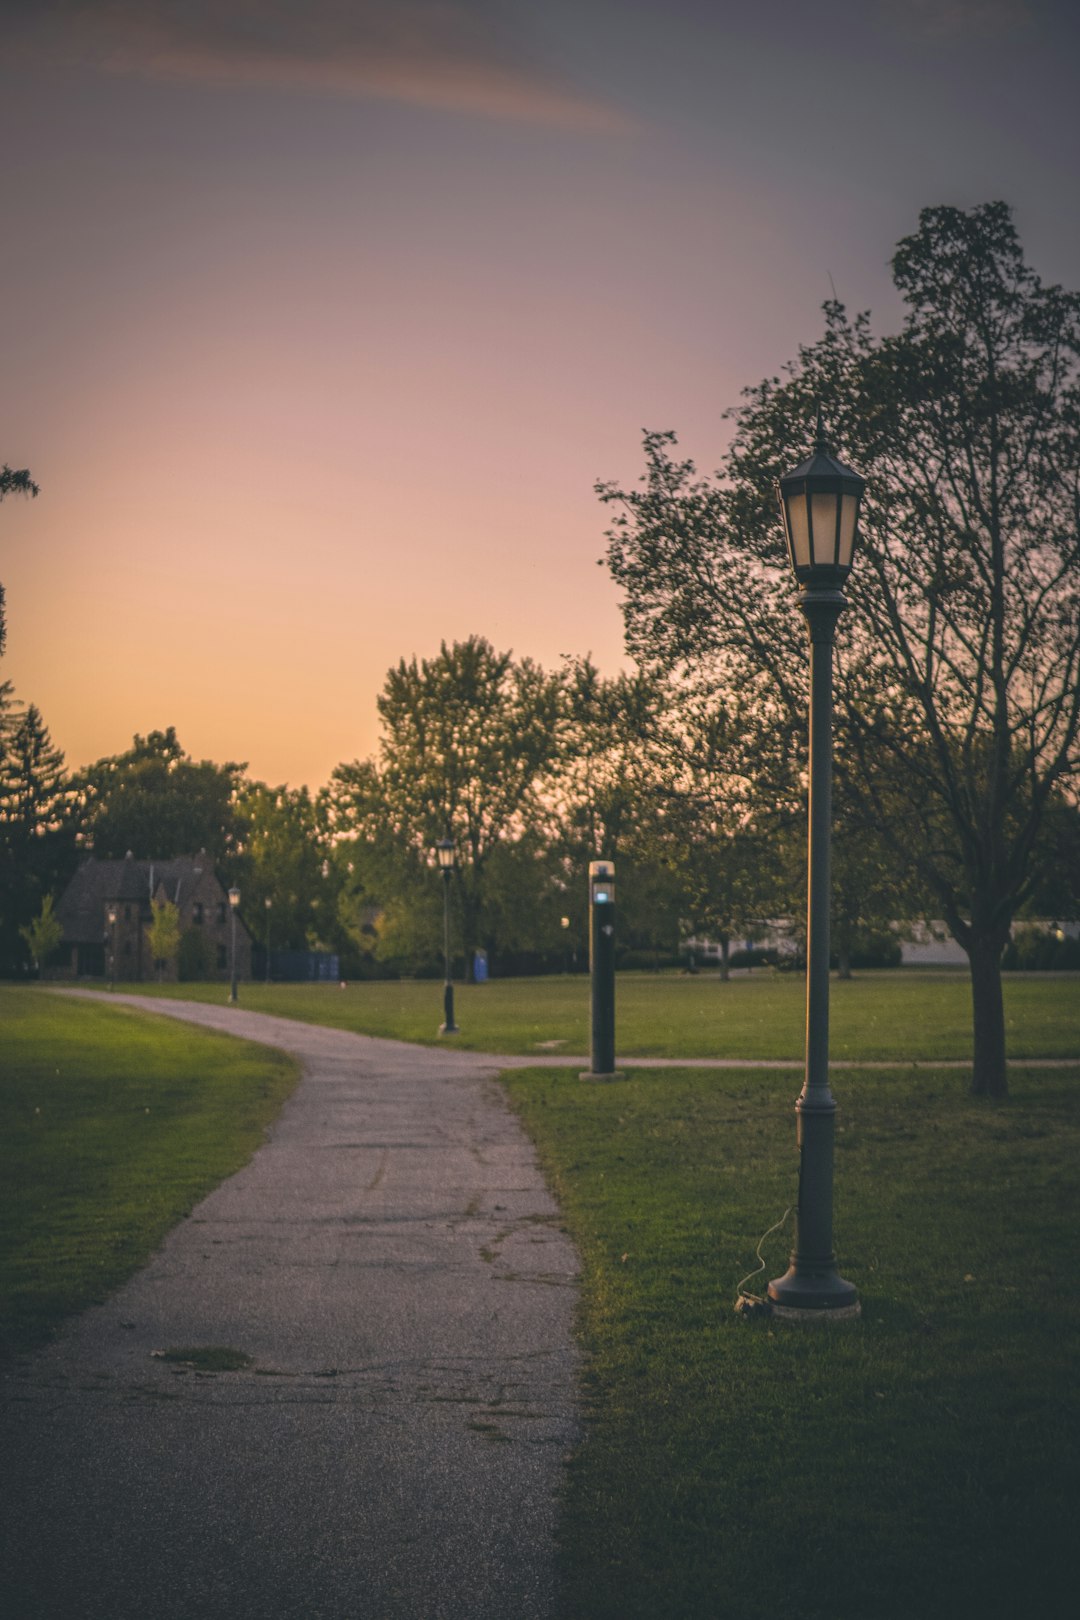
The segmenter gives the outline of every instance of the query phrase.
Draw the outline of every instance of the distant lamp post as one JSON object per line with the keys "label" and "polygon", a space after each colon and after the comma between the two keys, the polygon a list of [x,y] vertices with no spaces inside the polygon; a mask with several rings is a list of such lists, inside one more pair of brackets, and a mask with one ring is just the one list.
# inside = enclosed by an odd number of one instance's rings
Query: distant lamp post
{"label": "distant lamp post", "polygon": [[272,898],[268,896],[264,900],[266,923],[266,952],[265,981],[268,986],[271,980],[271,959],[270,955],[271,939],[271,924]]}
{"label": "distant lamp post", "polygon": [[810,647],[810,671],[806,1065],[804,1086],[796,1104],[800,1169],[795,1243],[786,1275],[768,1284],[773,1316],[794,1321],[843,1320],[860,1315],[858,1289],[838,1274],[832,1240],[834,1143],[836,1106],[829,1087],[830,860],[832,751],[832,657],[836,622],[846,603],[841,589],[852,566],[864,480],[832,455],[819,408],[814,452],[810,459],[778,481],[777,490],[793,570],[801,591],[799,604],[808,624]]}
{"label": "distant lamp post", "polygon": [[440,1035],[459,1033],[454,1014],[454,993],[451,975],[449,906],[450,885],[455,863],[455,844],[448,832],[445,838],[437,842],[435,847],[439,866],[443,877],[444,921],[444,1021],[439,1030]]}
{"label": "distant lamp post", "polygon": [[114,990],[115,984],[116,925],[118,918],[118,912],[115,905],[110,905],[107,909],[107,917],[108,929],[106,937],[109,955],[109,991]]}
{"label": "distant lamp post", "polygon": [[237,947],[236,940],[236,926],[237,912],[240,901],[240,891],[236,886],[229,888],[228,895],[231,918],[231,981],[229,999],[229,1003],[235,1005],[238,1001]]}

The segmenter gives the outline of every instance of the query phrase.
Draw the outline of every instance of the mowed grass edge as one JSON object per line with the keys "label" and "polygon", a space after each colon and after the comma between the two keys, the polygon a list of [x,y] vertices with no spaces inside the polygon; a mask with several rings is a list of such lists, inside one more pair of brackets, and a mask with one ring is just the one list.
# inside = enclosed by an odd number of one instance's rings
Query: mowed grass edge
{"label": "mowed grass edge", "polygon": [[0,1235],[0,1355],[26,1351],[46,1341],[68,1315],[106,1298],[148,1258],[174,1224],[257,1150],[299,1077],[299,1066],[283,1053],[130,1009],[0,986]]}
{"label": "mowed grass edge", "polygon": [[[616,978],[617,1051],[620,1058],[659,1056],[671,1058],[801,1060],[804,1051],[805,987],[802,977],[763,970],[722,983],[716,975],[621,973]],[[885,971],[863,973],[831,985],[831,1054],[838,1061],[969,1061],[972,1048],[970,981],[964,972]],[[473,1050],[534,1056],[541,1063],[546,1051],[586,1054],[589,1043],[589,982],[585,976],[554,975],[456,986],[456,1017],[462,1031],[453,1044]],[[443,1016],[441,983],[430,981],[366,981],[347,985],[242,983],[240,1003],[248,1009],[372,1035],[434,1045],[446,1043],[436,1032]],[[1006,976],[1004,989],[1009,1058],[1080,1059],[1080,975],[1017,975]],[[160,986],[146,984],[121,987],[144,994],[223,1003],[227,986],[196,984]]]}
{"label": "mowed grass edge", "polygon": [[[842,1111],[837,1141],[836,1238],[842,1272],[860,1286],[865,1317],[853,1326],[803,1330],[736,1318],[731,1306],[763,1232],[794,1202],[797,1170],[791,1074],[631,1071],[627,1082],[587,1086],[570,1074],[538,1070],[504,1075],[504,1085],[536,1145],[584,1263],[580,1329],[585,1358],[586,1440],[571,1465],[561,1518],[561,1550],[568,1620],[900,1620],[1072,1613],[1072,1547],[1080,1504],[1080,1401],[1075,1374],[1080,1343],[1080,1226],[1075,1168],[1080,1150],[1080,1071],[1015,1072],[1007,1105],[973,1101],[956,1071],[849,1072],[835,1079]],[[757,1291],[786,1268],[792,1224],[768,1239]]]}

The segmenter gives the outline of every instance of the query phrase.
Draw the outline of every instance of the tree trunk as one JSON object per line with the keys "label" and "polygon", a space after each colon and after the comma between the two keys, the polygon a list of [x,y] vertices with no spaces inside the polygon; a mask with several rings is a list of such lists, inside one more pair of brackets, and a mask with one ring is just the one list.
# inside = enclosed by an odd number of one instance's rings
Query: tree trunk
{"label": "tree trunk", "polygon": [[974,1095],[1001,1098],[1008,1096],[1005,1031],[1001,971],[1001,955],[1004,942],[997,933],[973,933],[968,948],[971,976],[973,1016],[973,1070],[971,1090]]}
{"label": "tree trunk", "polygon": [[849,943],[845,942],[837,946],[838,972],[838,979],[843,980],[851,980],[852,976],[851,959],[851,949]]}
{"label": "tree trunk", "polygon": [[728,982],[730,978],[730,938],[726,933],[720,935],[719,941],[721,950],[720,963],[720,976],[721,982]]}

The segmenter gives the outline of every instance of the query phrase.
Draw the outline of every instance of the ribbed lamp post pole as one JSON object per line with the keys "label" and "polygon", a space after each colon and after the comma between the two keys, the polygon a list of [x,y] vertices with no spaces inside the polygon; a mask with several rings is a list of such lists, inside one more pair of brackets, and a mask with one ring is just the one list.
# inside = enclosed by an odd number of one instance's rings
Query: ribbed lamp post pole
{"label": "ribbed lamp post pole", "polygon": [[819,408],[814,455],[777,483],[777,488],[792,567],[801,592],[799,604],[808,625],[810,648],[809,782],[806,1045],[805,1083],[796,1104],[800,1164],[796,1238],[787,1273],[767,1287],[773,1317],[795,1321],[841,1321],[860,1315],[858,1289],[839,1275],[833,1245],[833,1172],[836,1104],[829,1087],[829,979],[831,878],[830,866],[832,753],[832,663],[836,621],[846,604],[842,588],[852,565],[864,480],[836,459],[826,437]]}
{"label": "ribbed lamp post pole", "polygon": [[240,890],[234,886],[229,889],[228,893],[231,921],[231,979],[229,999],[229,1003],[235,1005],[238,1001],[238,980],[237,963],[236,924],[237,912],[240,901]]}
{"label": "ribbed lamp post pole", "polygon": [[455,844],[448,831],[447,836],[436,844],[436,854],[443,879],[444,923],[444,1021],[439,1030],[439,1034],[454,1034],[460,1032],[454,1017],[454,991],[451,974],[449,903],[450,885],[455,863]]}
{"label": "ribbed lamp post pole", "polygon": [[108,932],[107,936],[109,953],[109,991],[115,990],[115,983],[116,928],[118,916],[116,905],[109,905],[107,912]]}

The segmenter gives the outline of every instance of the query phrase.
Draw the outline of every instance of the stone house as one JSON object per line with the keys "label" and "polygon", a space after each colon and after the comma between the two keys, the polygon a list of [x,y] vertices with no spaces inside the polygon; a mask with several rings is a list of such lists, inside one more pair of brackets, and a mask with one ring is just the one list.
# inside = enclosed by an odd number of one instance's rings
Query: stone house
{"label": "stone house", "polygon": [[[163,982],[176,982],[183,962],[189,965],[187,977],[223,981],[230,980],[232,925],[227,891],[218,878],[211,859],[204,853],[167,860],[100,860],[90,857],[83,862],[55,907],[64,937],[48,971],[51,978],[108,977],[130,982],[155,981],[158,976],[146,932],[152,919],[151,902],[171,901],[179,908],[181,956],[164,967]],[[238,912],[235,931],[238,979],[250,979],[252,940]]]}

